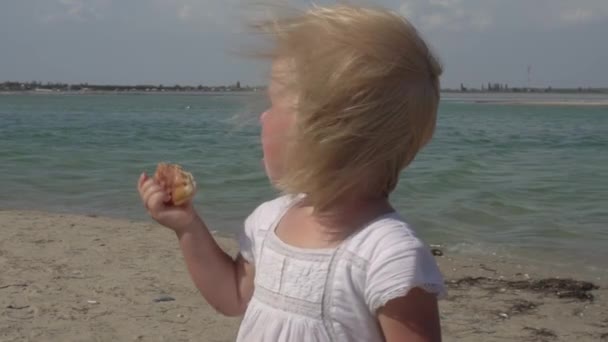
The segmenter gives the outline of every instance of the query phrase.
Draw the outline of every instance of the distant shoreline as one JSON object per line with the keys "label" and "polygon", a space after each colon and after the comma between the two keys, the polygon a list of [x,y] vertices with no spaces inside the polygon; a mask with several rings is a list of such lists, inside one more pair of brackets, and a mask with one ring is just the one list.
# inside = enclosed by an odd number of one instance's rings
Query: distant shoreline
{"label": "distant shoreline", "polygon": [[66,95],[74,96],[83,95],[209,95],[207,94],[220,95],[253,94],[261,92],[258,90],[250,90],[228,91],[97,91],[41,91],[35,91],[32,90],[28,91],[0,91],[0,95],[35,95],[33,96],[42,95],[55,95],[59,96]]}
{"label": "distant shoreline", "polygon": [[568,106],[591,107],[604,107],[608,106],[608,94],[600,93],[566,93],[562,92],[544,93],[494,93],[490,92],[482,93],[464,93],[442,92],[442,100],[446,102],[461,103],[499,105],[516,105],[539,106]]}
{"label": "distant shoreline", "polygon": [[[553,106],[590,107],[608,107],[608,97],[603,94],[593,93],[563,93],[559,92],[553,93],[522,94],[512,93],[494,93],[490,92],[482,93],[448,92],[444,92],[442,102],[505,105]],[[264,92],[258,89],[257,90],[219,91],[109,91],[98,90],[78,91],[36,91],[32,90],[22,91],[0,91],[0,96],[89,96],[102,95],[130,96],[134,95],[139,96],[151,95],[156,96],[162,95],[203,96],[227,96],[250,95]],[[562,99],[558,98],[546,99],[538,98],[546,96],[571,96],[567,99]],[[572,98],[573,95],[581,95],[587,97],[579,98]],[[530,95],[537,95],[533,98],[524,98]],[[458,97],[451,97],[454,95]]]}
{"label": "distant shoreline", "polygon": [[514,100],[510,101],[500,100],[492,101],[494,100],[476,100],[478,101],[471,101],[478,104],[512,105],[522,105],[545,106],[580,106],[597,107],[601,107],[608,106],[608,100],[604,101],[587,101],[583,100],[567,101],[549,101],[527,100]]}
{"label": "distant shoreline", "polygon": [[[266,90],[262,86],[255,88],[245,88],[239,89],[223,88],[199,90],[194,89],[188,90],[158,90],[156,89],[150,90],[68,90],[50,89],[28,90],[8,90],[0,89],[0,95],[7,94],[11,95],[26,94],[44,94],[42,95],[55,94],[61,95],[66,94],[73,94],[77,95],[82,94],[184,94],[219,93],[227,93],[231,94],[238,93],[254,93]],[[608,96],[608,91],[561,91],[557,90],[553,91],[511,92],[499,92],[477,91],[464,92],[460,91],[455,91],[447,89],[440,92],[443,94],[472,96],[476,95],[481,96],[509,95],[513,96],[522,95],[594,95],[602,96],[603,95]]]}

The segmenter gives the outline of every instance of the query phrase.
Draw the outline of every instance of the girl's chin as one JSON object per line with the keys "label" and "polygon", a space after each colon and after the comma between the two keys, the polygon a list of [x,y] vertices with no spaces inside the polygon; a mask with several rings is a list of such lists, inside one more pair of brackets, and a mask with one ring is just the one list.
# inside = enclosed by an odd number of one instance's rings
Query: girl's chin
{"label": "girl's chin", "polygon": [[267,164],[265,159],[263,157],[261,160],[261,165],[264,170],[266,175],[268,178],[268,179],[272,181],[272,173],[271,173],[268,165]]}
{"label": "girl's chin", "polygon": [[277,182],[278,178],[277,172],[272,172],[274,171],[270,168],[265,159],[261,159],[261,163],[266,175],[269,180],[273,185]]}

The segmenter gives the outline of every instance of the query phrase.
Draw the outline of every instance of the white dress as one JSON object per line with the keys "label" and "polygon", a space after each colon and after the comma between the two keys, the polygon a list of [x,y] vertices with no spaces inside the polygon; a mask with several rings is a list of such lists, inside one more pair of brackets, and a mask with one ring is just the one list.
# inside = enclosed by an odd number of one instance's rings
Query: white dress
{"label": "white dress", "polygon": [[442,298],[446,294],[443,278],[428,247],[417,238],[414,233],[397,213],[381,216],[353,234],[338,247],[330,249],[302,249],[284,243],[275,233],[276,226],[296,197],[284,196],[262,204],[246,219],[244,232],[240,239],[241,255],[255,266],[255,289],[239,329],[237,341],[249,342],[266,341],[272,342],[283,341],[363,341],[367,342],[384,341],[374,313],[390,300],[407,294],[411,288],[420,287]]}

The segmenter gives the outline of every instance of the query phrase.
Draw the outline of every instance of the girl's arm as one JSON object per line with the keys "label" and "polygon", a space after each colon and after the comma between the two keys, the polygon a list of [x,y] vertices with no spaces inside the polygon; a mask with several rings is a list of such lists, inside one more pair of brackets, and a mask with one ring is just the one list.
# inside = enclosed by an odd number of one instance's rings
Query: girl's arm
{"label": "girl's arm", "polygon": [[202,220],[197,215],[190,225],[185,229],[176,232],[187,267],[194,283],[207,302],[219,312],[227,316],[239,316],[243,314],[252,295],[253,291],[254,267],[239,254],[235,260],[221,249],[212,236]]}
{"label": "girl's arm", "polygon": [[389,342],[404,341],[413,342],[441,342],[441,332],[438,305],[436,295],[427,292],[419,288],[413,288],[406,296],[397,298],[390,301],[384,306],[378,310],[377,316],[386,341]]}
{"label": "girl's arm", "polygon": [[222,314],[230,316],[237,316],[244,313],[253,291],[254,267],[239,255],[235,260],[223,251],[216,242],[203,221],[197,213],[190,202],[180,206],[167,205],[170,196],[155,180],[142,173],[138,182],[138,188],[143,204],[152,218],[161,224],[171,229],[176,233],[187,267],[196,286],[209,304]]}

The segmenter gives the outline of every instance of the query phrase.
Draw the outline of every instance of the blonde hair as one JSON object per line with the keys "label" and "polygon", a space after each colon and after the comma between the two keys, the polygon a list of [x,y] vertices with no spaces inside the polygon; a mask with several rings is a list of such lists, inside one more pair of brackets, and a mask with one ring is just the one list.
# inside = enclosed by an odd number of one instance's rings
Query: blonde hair
{"label": "blonde hair", "polygon": [[278,181],[278,187],[285,192],[293,194],[305,193],[316,209],[322,210],[338,199],[353,195],[389,195],[395,188],[402,170],[412,162],[416,155],[433,135],[440,92],[439,78],[443,70],[437,59],[415,29],[405,18],[387,10],[340,5],[333,7],[314,7],[303,14],[264,22],[256,27],[274,37],[274,49],[267,57],[290,61],[291,69],[284,79],[297,98],[296,123],[286,150],[284,176]]}

